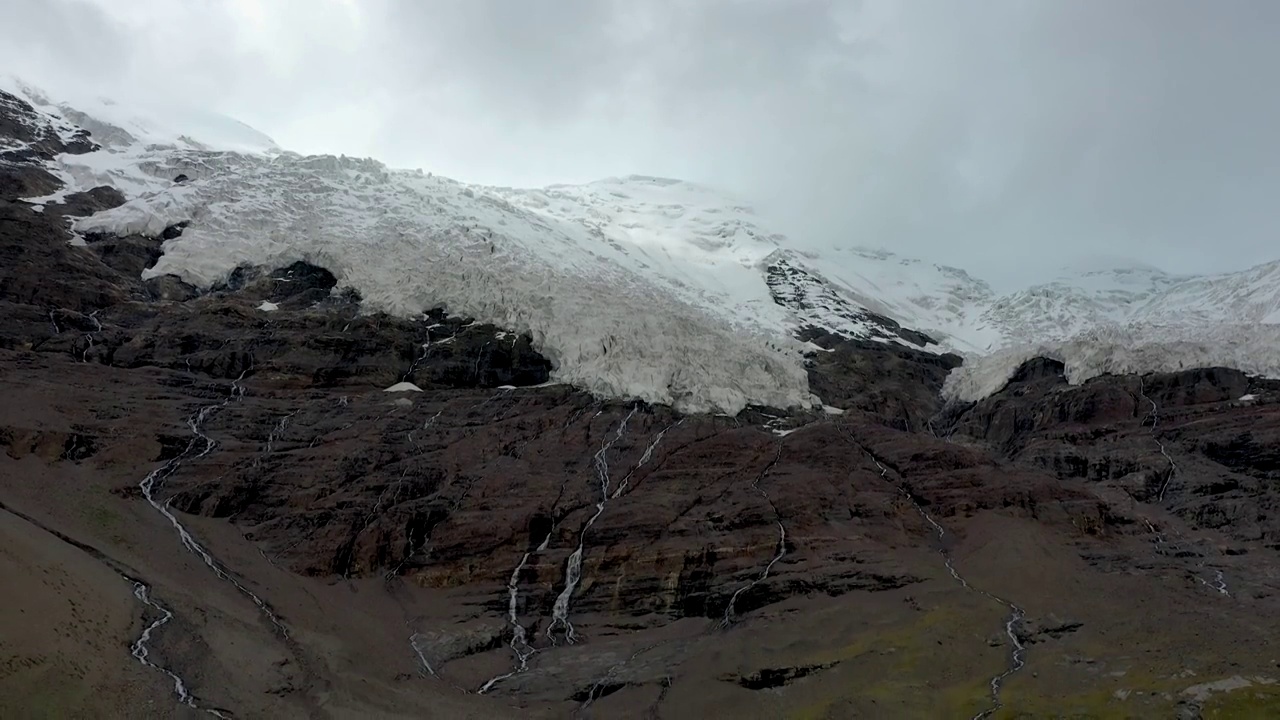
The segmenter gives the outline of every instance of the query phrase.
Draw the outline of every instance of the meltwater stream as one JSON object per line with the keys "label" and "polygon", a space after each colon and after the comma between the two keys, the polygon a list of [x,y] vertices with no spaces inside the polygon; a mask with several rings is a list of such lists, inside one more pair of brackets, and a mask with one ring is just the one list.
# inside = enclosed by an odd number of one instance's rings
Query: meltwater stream
{"label": "meltwater stream", "polygon": [[[1138,375],[1138,396],[1150,405],[1150,409],[1140,422],[1140,426],[1150,421],[1149,433],[1169,466],[1169,470],[1157,493],[1157,502],[1163,504],[1167,490],[1174,477],[1179,471],[1179,467],[1157,432],[1160,419],[1160,409],[1155,400],[1146,394],[1144,378]],[[1224,596],[1230,596],[1224,572],[1220,569],[1215,569],[1213,580],[1208,580],[1200,575],[1196,576],[1197,581]],[[1156,544],[1159,551],[1165,542],[1164,534],[1157,534]],[[1146,525],[1154,534],[1155,528],[1148,519]]]}
{"label": "meltwater stream", "polygon": [[774,567],[787,553],[786,530],[779,512],[771,497],[760,486],[761,481],[770,473],[781,457],[783,444],[780,439],[772,459],[751,483],[751,487],[766,501],[772,511],[779,534],[775,554],[758,576],[735,591],[728,602],[723,616],[719,624],[720,628],[729,628],[734,624],[736,616],[736,604],[740,596],[768,579]]}
{"label": "meltwater stream", "polygon": [[[579,543],[567,562],[565,585],[553,604],[552,619],[545,631],[546,638],[555,644],[554,629],[563,627],[567,644],[574,644],[577,638],[569,617],[570,601],[580,579],[587,532],[603,513],[610,500],[617,499],[628,487],[629,482],[636,472],[652,459],[655,449],[669,431],[680,424],[683,420],[669,425],[658,432],[646,448],[639,461],[625,475],[617,488],[613,487],[609,462],[609,452],[625,436],[629,424],[639,409],[636,405],[620,422],[614,433],[605,440],[593,457],[593,465],[600,491],[595,513],[590,517],[579,534]],[[511,574],[507,586],[507,621],[512,634],[508,645],[516,659],[512,669],[485,682],[477,691],[482,694],[488,692],[498,683],[526,671],[530,660],[539,650],[530,644],[528,633],[518,616],[520,576],[531,559],[547,549],[552,536],[550,529],[536,549],[524,552]],[[565,428],[583,414],[578,412],[566,422]]]}
{"label": "meltwater stream", "polygon": [[613,437],[604,443],[594,457],[594,465],[600,487],[600,497],[596,505],[596,511],[588,520],[580,532],[578,545],[567,561],[565,586],[554,602],[552,612],[552,619],[544,633],[554,643],[554,632],[557,627],[563,627],[566,641],[569,645],[577,641],[573,626],[568,617],[571,598],[581,576],[581,568],[587,533],[602,514],[610,498],[611,483],[608,452],[625,435],[628,424],[637,412],[638,407],[633,407],[629,414],[621,421]]}
{"label": "meltwater stream", "polygon": [[991,706],[975,715],[972,720],[985,720],[1003,707],[1002,690],[1005,680],[1025,667],[1026,648],[1018,637],[1016,630],[1025,617],[1025,613],[1018,605],[972,585],[959,573],[950,554],[945,547],[946,532],[942,525],[931,516],[914,496],[904,482],[895,482],[888,477],[888,469],[870,452],[866,451],[868,456],[880,471],[880,477],[895,486],[899,492],[934,530],[939,541],[939,552],[950,576],[966,590],[978,593],[1009,609],[1010,613],[1004,625],[1004,632],[1010,643],[1012,650],[1008,667],[990,680],[991,696]]}
{"label": "meltwater stream", "polygon": [[198,542],[170,509],[168,502],[160,502],[156,497],[156,492],[165,480],[176,472],[183,462],[199,460],[212,452],[218,443],[204,432],[204,424],[212,413],[243,397],[245,388],[240,384],[248,370],[232,383],[228,396],[221,402],[202,407],[189,418],[187,423],[193,437],[184,451],[145,477],[138,485],[143,496],[152,507],[170,522],[177,533],[182,544],[186,549],[201,559],[203,563],[221,579],[230,583],[242,594],[252,601],[267,618],[282,637],[290,637],[287,628],[266,602],[223,568],[207,549]]}
{"label": "meltwater stream", "polygon": [[150,650],[148,646],[154,633],[172,620],[174,616],[172,612],[154,600],[150,595],[150,589],[147,584],[125,577],[133,583],[134,596],[142,603],[159,613],[160,617],[146,626],[139,637],[130,646],[131,655],[144,666],[158,671],[169,677],[173,683],[173,692],[177,700],[181,704],[219,718],[226,718],[227,716],[216,710],[199,706],[181,677],[171,670],[150,660]]}
{"label": "meltwater stream", "polygon": [[1163,503],[1168,486],[1178,471],[1178,467],[1157,433],[1160,418],[1158,406],[1154,400],[1146,395],[1143,378],[1138,376],[1140,397],[1150,404],[1150,410],[1139,425],[1145,425],[1148,419],[1152,422],[1149,431],[1161,454],[1169,464],[1169,471],[1158,490],[1157,501]]}

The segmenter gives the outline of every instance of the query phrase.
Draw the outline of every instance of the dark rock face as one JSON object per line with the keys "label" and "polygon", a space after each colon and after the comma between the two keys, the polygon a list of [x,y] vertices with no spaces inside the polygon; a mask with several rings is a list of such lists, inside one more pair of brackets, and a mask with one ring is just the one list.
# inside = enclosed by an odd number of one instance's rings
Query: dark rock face
{"label": "dark rock face", "polygon": [[60,215],[78,217],[86,216],[100,211],[117,207],[125,202],[125,198],[117,189],[106,186],[99,186],[88,191],[68,194],[62,203],[52,203],[47,206],[45,212]]}
{"label": "dark rock face", "polygon": [[[248,450],[265,445],[266,438],[238,441],[247,450],[227,478],[183,491],[172,502],[182,510],[243,521],[262,545],[278,553],[275,560],[305,574],[377,575],[396,568],[429,585],[450,585],[462,577],[484,584],[503,584],[509,571],[498,558],[550,542],[524,569],[532,588],[523,602],[531,614],[550,615],[566,560],[591,513],[600,486],[593,460],[601,439],[614,436],[623,419],[631,416],[622,438],[611,447],[615,489],[627,478],[622,494],[609,500],[609,522],[593,529],[585,579],[575,603],[581,610],[629,616],[720,617],[737,584],[757,571],[758,556],[771,553],[778,536],[771,510],[752,492],[743,492],[739,478],[759,475],[777,454],[779,443],[752,430],[709,420],[679,420],[665,411],[595,404],[563,388],[554,392],[515,390],[419,404],[384,419],[368,415],[376,409],[341,411],[331,407],[304,408],[289,420],[290,431],[273,443],[291,459],[263,459]],[[777,501],[789,507],[789,532],[800,534],[852,520],[846,502],[876,503],[883,490],[867,467],[844,468],[841,436],[831,427],[790,435],[766,480]],[[852,549],[836,542],[821,550],[793,547],[773,580],[737,597],[736,612],[746,613],[798,594],[842,595],[855,590],[892,590],[919,581],[884,557],[869,556],[853,567],[831,562]],[[814,480],[826,476],[854,479],[851,499],[815,491]],[[300,496],[319,493],[303,514],[292,516]],[[301,527],[312,528],[306,547],[292,543]],[[508,518],[500,530],[480,521],[484,517]],[[354,436],[342,429],[349,424],[367,428]],[[384,500],[372,518],[367,501]],[[669,575],[680,579],[671,586],[659,581]],[[508,479],[518,467],[518,484]]]}
{"label": "dark rock face", "polygon": [[139,282],[123,276],[90,253],[68,245],[72,237],[61,217],[33,212],[30,206],[22,202],[0,201],[0,221],[5,237],[0,243],[0,301],[44,308],[60,308],[87,313],[125,301]]}
{"label": "dark rock face", "polygon": [[897,344],[889,344],[860,340],[847,340],[827,332],[811,328],[801,333],[801,339],[810,341],[828,351],[813,354],[807,361],[810,386],[825,402],[843,409],[855,409],[881,416],[896,428],[927,431],[930,420],[942,409],[941,389],[948,373],[960,364],[960,358],[951,354],[936,355]]}
{"label": "dark rock face", "polygon": [[135,236],[121,238],[93,238],[92,243],[99,258],[105,265],[128,277],[139,277],[143,271],[154,265],[161,255],[161,241]]}
{"label": "dark rock face", "polygon": [[[904,346],[922,348],[935,342],[929,335],[902,326],[892,319],[850,303],[832,291],[821,278],[779,255],[774,257],[765,270],[767,283],[776,304],[804,314],[808,311],[817,311],[864,328],[860,336],[849,340],[879,340],[900,343]],[[820,335],[829,335],[829,331],[811,326],[804,331]]]}
{"label": "dark rock face", "polygon": [[154,301],[177,302],[181,303],[196,298],[200,293],[198,289],[174,275],[165,275],[144,280],[143,287],[146,299]]}
{"label": "dark rock face", "polygon": [[0,91],[0,137],[22,146],[17,150],[0,151],[0,160],[12,162],[25,162],[50,158],[59,153],[82,154],[97,149],[97,145],[90,140],[88,131],[68,128],[65,138],[39,114],[28,102],[4,91]]}
{"label": "dark rock face", "polygon": [[[1139,503],[1163,504],[1192,526],[1220,529],[1233,539],[1280,547],[1280,520],[1256,509],[1280,506],[1280,486],[1276,486],[1280,441],[1280,416],[1272,402],[1280,398],[1280,382],[1251,378],[1236,370],[1213,367],[1138,377],[1102,376],[1075,387],[1065,384],[1059,363],[1038,359],[1023,366],[1004,390],[952,416],[945,431],[954,439],[971,438],[995,447],[1008,459],[1047,470],[1063,480],[1097,484]],[[1133,511],[1115,510],[1111,522],[1142,528],[1141,518]],[[1257,401],[1240,402],[1247,394]]]}
{"label": "dark rock face", "polygon": [[337,280],[328,270],[303,262],[296,262],[271,274],[271,280],[276,283],[275,296],[281,299],[312,303],[319,302],[328,297],[337,285]]}
{"label": "dark rock face", "polygon": [[833,667],[835,663],[831,664],[781,668],[766,668],[746,676],[733,679],[740,685],[751,690],[760,690],[779,687],[789,684],[795,680]]}

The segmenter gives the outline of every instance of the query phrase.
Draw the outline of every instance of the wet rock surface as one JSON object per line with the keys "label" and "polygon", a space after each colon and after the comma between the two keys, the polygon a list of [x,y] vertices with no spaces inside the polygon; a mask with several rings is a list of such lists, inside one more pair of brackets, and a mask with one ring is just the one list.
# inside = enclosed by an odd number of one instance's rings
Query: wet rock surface
{"label": "wet rock surface", "polygon": [[[0,500],[143,578],[155,605],[136,604],[137,623],[110,648],[153,707],[179,707],[168,678],[124,651],[165,607],[174,617],[150,638],[150,659],[185,679],[196,704],[241,716],[538,717],[778,717],[803,710],[817,717],[970,717],[992,707],[991,680],[1008,671],[997,717],[1043,716],[1045,707],[1091,718],[1114,702],[1132,716],[1168,715],[1189,685],[1181,657],[1201,676],[1277,674],[1255,641],[1275,629],[1280,384],[1212,368],[1149,377],[1104,377],[1070,387],[1053,361],[1033,360],[999,393],[972,406],[944,407],[939,390],[960,358],[809,330],[811,387],[837,412],[799,413],[753,407],[736,417],[682,416],[667,408],[600,399],[549,381],[553,369],[528,337],[428,308],[412,319],[363,313],[359,299],[322,266],[244,267],[206,293],[170,276],[141,280],[163,250],[163,239],[71,236],[66,218],[119,204],[118,193],[103,188],[34,210],[24,194],[57,182],[33,162],[67,145],[28,128],[33,154],[0,165],[0,430]],[[1207,712],[1239,697],[1221,693],[1186,702]],[[34,698],[45,676],[31,673],[11,688]],[[1025,646],[1027,669],[1010,664],[1015,646]],[[99,590],[132,597],[126,584]]]}
{"label": "wet rock surface", "polygon": [[1145,505],[1157,505],[1191,528],[1222,531],[1221,543],[1254,542],[1274,549],[1280,536],[1280,520],[1270,511],[1280,503],[1280,487],[1276,483],[1276,454],[1280,444],[1280,382],[1250,377],[1238,371],[1222,368],[1196,369],[1174,374],[1096,378],[1079,386],[1068,386],[1057,363],[1041,360],[1027,364],[1003,391],[965,410],[944,429],[952,440],[982,442],[1018,464],[1041,468],[1065,482],[1080,483],[1124,500],[1125,508],[1116,507],[1099,533],[1128,529],[1145,530]]}

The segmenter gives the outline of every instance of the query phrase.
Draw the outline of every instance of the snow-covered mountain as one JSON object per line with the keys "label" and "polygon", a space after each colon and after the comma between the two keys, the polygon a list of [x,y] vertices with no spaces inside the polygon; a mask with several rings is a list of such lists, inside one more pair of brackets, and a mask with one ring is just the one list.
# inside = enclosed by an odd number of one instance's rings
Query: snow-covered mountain
{"label": "snow-covered mountain", "polygon": [[1102,374],[1173,371],[1198,366],[1226,366],[1269,377],[1280,376],[1280,262],[1271,262],[1238,272],[1199,276],[1173,276],[1149,266],[1129,263],[1108,269],[1091,269],[1000,297],[983,312],[983,319],[1001,328],[1005,341],[990,352],[972,358],[948,380],[948,392],[961,401],[981,398],[1001,388],[1019,363],[1034,356],[1052,357],[1065,363],[1069,380],[1077,383]]}
{"label": "snow-covered mountain", "polygon": [[1121,268],[1085,271],[1005,295],[994,300],[983,313],[983,317],[992,324],[1003,329],[1008,336],[1050,339],[1063,339],[1099,325],[1125,322],[1162,290],[1176,284],[1177,279],[1157,269]]}
{"label": "snow-covered mountain", "polygon": [[[191,223],[148,274],[174,274],[199,287],[216,285],[242,264],[282,266],[301,259],[327,268],[363,297],[365,309],[413,316],[434,306],[531,335],[561,379],[602,395],[632,397],[693,410],[735,412],[747,404],[813,406],[803,357],[815,348],[797,339],[806,329],[966,356],[966,364],[949,380],[949,393],[966,400],[998,389],[1021,360],[1035,353],[1063,358],[1075,380],[1110,371],[1159,370],[1183,364],[1225,364],[1264,374],[1280,374],[1276,329],[1280,319],[1280,262],[1217,276],[1175,277],[1141,264],[1095,266],[1003,297],[965,271],[864,248],[801,249],[756,216],[751,207],[704,186],[663,178],[628,176],[575,186],[522,189],[477,186],[363,159],[282,152],[268,137],[226,118],[193,112],[125,110],[107,101],[56,102],[12,79],[0,87],[31,104],[40,130],[68,138],[87,129],[99,150],[54,158],[50,167],[67,185],[54,196],[32,199],[36,209],[68,192],[111,184],[131,199],[123,206],[78,221],[76,232],[159,235],[175,223]],[[22,149],[0,147],[0,159]]]}

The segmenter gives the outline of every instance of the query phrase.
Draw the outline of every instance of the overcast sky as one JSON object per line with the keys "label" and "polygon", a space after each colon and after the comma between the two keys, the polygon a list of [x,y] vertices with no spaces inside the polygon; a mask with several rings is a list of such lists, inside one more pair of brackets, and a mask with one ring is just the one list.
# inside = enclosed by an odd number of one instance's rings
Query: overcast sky
{"label": "overcast sky", "polygon": [[632,172],[692,179],[724,187],[753,201],[780,229],[804,245],[861,244],[964,267],[1002,286],[1019,283],[1062,263],[1103,254],[1133,257],[1175,272],[1231,270],[1280,257],[1280,86],[1280,2],[1269,0],[468,0],[0,0],[0,16],[9,28],[0,47],[0,67],[43,84],[74,82],[115,96],[139,95],[210,107],[248,122],[291,150],[364,155],[473,182],[519,185],[578,182]]}

